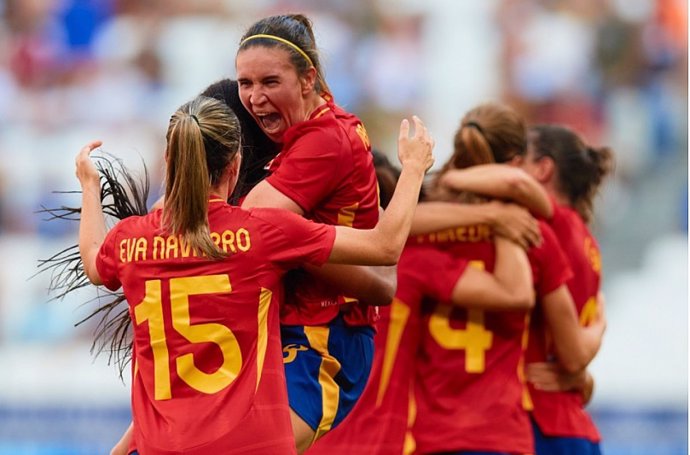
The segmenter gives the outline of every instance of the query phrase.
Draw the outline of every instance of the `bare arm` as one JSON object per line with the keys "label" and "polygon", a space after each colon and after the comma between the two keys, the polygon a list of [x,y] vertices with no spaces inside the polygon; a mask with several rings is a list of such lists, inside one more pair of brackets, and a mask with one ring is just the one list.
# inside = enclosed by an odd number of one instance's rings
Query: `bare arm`
{"label": "bare arm", "polygon": [[416,209],[411,231],[412,235],[430,233],[458,227],[480,224],[489,224],[496,233],[506,237],[526,248],[541,243],[541,234],[537,222],[527,209],[515,204],[493,201],[488,203],[478,204],[464,204],[449,202],[427,202],[419,203]]}
{"label": "bare arm", "polygon": [[[325,264],[320,267],[309,265],[304,266],[305,270],[332,286],[341,290],[344,294],[355,298],[363,304],[373,306],[385,306],[390,304],[394,297],[397,286],[397,266],[365,266],[338,264]],[[379,216],[383,215],[383,209],[379,206]]]}
{"label": "bare arm", "polygon": [[102,141],[92,141],[81,149],[76,158],[76,174],[82,189],[82,202],[81,219],[79,225],[79,248],[85,274],[92,284],[101,285],[102,282],[96,267],[96,258],[99,250],[105,238],[107,231],[100,198],[100,180],[99,175],[89,155],[93,150],[101,145]]}
{"label": "bare arm", "polygon": [[554,342],[556,354],[559,363],[567,373],[575,373],[585,368],[598,352],[601,344],[606,325],[603,315],[586,327],[582,327],[579,323],[572,298],[566,286],[563,285],[545,296],[542,301],[545,318]]}
{"label": "bare arm", "polygon": [[542,185],[521,169],[504,164],[488,164],[462,169],[449,170],[440,177],[440,184],[449,188],[461,191],[468,191],[498,198],[510,200],[526,207],[534,213],[546,218],[553,216],[553,207],[548,195]]}
{"label": "bare arm", "polygon": [[[392,301],[396,286],[395,267],[391,274],[390,267],[379,268],[367,266],[336,264],[327,264],[321,267],[305,265],[304,269],[321,280],[337,288],[343,293],[358,299],[363,303],[376,306],[388,305]],[[297,203],[264,180],[258,184],[252,189],[243,202],[242,208],[257,207],[266,207],[281,208],[291,211],[300,215],[304,215],[304,211]]]}
{"label": "bare arm", "polygon": [[374,229],[368,230],[359,230],[336,225],[336,240],[328,262],[339,263],[350,262],[371,265],[392,265],[397,262],[409,234],[414,211],[424,175],[433,163],[432,149],[435,143],[421,121],[415,117],[415,135],[409,138],[409,121],[403,120],[400,129],[398,153],[402,168],[401,174],[391,201]]}
{"label": "bare arm", "polygon": [[133,428],[133,423],[130,424],[124,433],[121,438],[111,450],[110,455],[127,455],[128,453],[130,443],[132,438]]}
{"label": "bare arm", "polygon": [[339,264],[326,264],[320,267],[305,265],[305,270],[332,286],[341,290],[344,294],[355,298],[364,304],[374,306],[384,306],[391,303],[395,294],[397,283],[397,266],[359,266]]}
{"label": "bare arm", "polygon": [[514,243],[504,238],[497,236],[495,241],[496,245],[496,262],[493,274],[470,266],[466,270],[455,285],[452,296],[452,302],[463,307],[490,310],[525,310],[534,306],[535,299],[531,269],[527,256],[523,249]]}

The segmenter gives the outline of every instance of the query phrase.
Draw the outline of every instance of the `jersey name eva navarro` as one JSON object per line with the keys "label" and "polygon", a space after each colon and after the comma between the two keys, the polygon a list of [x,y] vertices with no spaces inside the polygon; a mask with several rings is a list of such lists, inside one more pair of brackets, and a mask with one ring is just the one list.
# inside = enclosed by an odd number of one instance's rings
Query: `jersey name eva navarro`
{"label": "jersey name eva navarro", "polygon": [[[198,257],[204,257],[204,253],[199,252],[191,248],[180,235],[172,235],[168,236],[154,236],[153,238],[139,237],[126,238],[121,240],[119,246],[119,260],[123,263],[152,260],[167,260],[179,258]],[[215,232],[210,233],[213,242],[225,253],[248,252],[251,248],[251,240],[249,231],[244,228],[240,228],[235,231],[231,230],[225,230],[221,233]]]}

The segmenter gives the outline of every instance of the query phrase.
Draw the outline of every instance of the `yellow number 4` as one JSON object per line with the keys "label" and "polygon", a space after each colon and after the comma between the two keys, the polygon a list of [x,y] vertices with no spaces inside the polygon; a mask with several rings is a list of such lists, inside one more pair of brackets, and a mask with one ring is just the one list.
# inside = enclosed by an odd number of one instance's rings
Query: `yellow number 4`
{"label": "yellow number 4", "polygon": [[[450,324],[450,315],[453,307],[447,304],[437,306],[429,321],[429,331],[434,340],[442,347],[449,350],[465,350],[465,368],[467,373],[481,373],[485,371],[485,352],[492,347],[493,333],[485,328],[485,312],[477,309],[467,309],[466,329],[453,328]],[[484,270],[484,263],[480,261],[471,261],[469,265]]]}

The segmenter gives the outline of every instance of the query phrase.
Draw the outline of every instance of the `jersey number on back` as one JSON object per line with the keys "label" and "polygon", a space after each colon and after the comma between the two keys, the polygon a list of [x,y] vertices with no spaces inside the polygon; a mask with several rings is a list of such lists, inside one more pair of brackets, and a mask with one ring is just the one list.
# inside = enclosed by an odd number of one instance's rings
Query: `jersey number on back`
{"label": "jersey number on back", "polygon": [[[223,360],[222,365],[212,373],[203,372],[195,365],[194,354],[190,353],[178,356],[174,361],[177,376],[193,389],[208,394],[216,393],[228,386],[236,379],[243,362],[240,347],[234,333],[224,325],[216,323],[191,323],[189,308],[189,297],[193,295],[216,294],[228,294],[232,292],[229,276],[223,274],[205,276],[174,278],[169,280],[170,310],[173,329],[191,343],[213,343],[221,350]],[[171,390],[170,359],[166,337],[163,315],[162,284],[161,280],[148,280],[146,284],[146,294],[143,300],[133,308],[137,326],[147,321],[154,364],[154,384],[156,400],[166,400],[171,398]],[[267,311],[270,300],[270,291],[262,289],[259,305],[258,326],[258,357],[259,367],[258,374],[260,378],[267,342]]]}
{"label": "jersey number on back", "polygon": [[[450,350],[465,350],[465,369],[467,373],[483,373],[485,369],[485,361],[486,351],[491,348],[493,340],[493,333],[485,328],[484,319],[484,311],[475,309],[468,309],[466,325],[464,329],[453,328],[450,324],[450,315],[453,309],[452,305],[438,305],[429,319],[429,332],[434,339],[442,348]],[[485,267],[483,261],[470,261],[469,265],[483,270]]]}

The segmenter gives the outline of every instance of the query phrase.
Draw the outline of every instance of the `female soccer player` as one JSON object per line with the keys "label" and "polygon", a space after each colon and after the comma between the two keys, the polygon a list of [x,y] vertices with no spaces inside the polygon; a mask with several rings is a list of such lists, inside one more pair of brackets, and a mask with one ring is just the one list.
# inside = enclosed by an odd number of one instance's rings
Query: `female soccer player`
{"label": "female soccer player", "polygon": [[287,402],[278,329],[278,304],[282,291],[280,279],[287,269],[302,262],[354,262],[366,264],[394,264],[404,245],[424,173],[433,162],[430,152],[434,144],[421,122],[415,118],[415,136],[410,140],[408,121],[401,123],[399,156],[403,165],[401,184],[387,212],[372,230],[358,230],[312,223],[285,211],[270,209],[241,210],[224,202],[236,184],[241,159],[237,119],[226,105],[210,98],[199,97],[181,107],[172,117],[167,135],[165,207],[143,217],[127,217],[107,233],[101,205],[99,175],[88,154],[101,143],[97,140],[84,147],[76,157],[77,175],[83,190],[79,243],[85,273],[93,284],[103,284],[113,290],[122,286],[130,308],[134,331],[132,402],[133,412],[133,446],[143,454],[270,454],[295,452]]}
{"label": "female soccer player", "polygon": [[[575,275],[567,283],[581,324],[586,325],[599,316],[601,260],[597,243],[586,225],[591,220],[593,200],[604,178],[612,169],[612,154],[611,149],[590,147],[572,131],[562,126],[542,125],[529,128],[527,151],[513,160],[526,174],[514,168],[497,165],[488,165],[446,174],[445,183],[456,189],[465,189],[501,197],[510,197],[512,191],[506,183],[517,178],[524,179],[526,175],[543,185],[550,197],[551,215],[547,219],[565,252]],[[591,419],[583,407],[591,393],[591,378],[584,372],[565,372],[558,362],[544,362],[553,356],[542,319],[535,318],[531,327],[527,359],[527,375],[534,404],[533,416],[537,455],[546,455],[576,453],[598,454],[600,437]]]}
{"label": "female soccer player", "polygon": [[[519,162],[520,167],[542,184],[552,198],[554,210],[549,222],[564,249],[574,273],[568,284],[581,324],[589,325],[599,312],[597,308],[601,279],[601,258],[597,242],[587,226],[592,216],[593,200],[605,176],[611,172],[613,160],[611,149],[604,147],[597,148],[589,146],[570,129],[556,125],[542,125],[529,128],[527,153]],[[549,392],[549,384],[536,383],[540,388],[530,383],[530,392],[534,405],[532,415],[534,420],[535,440],[537,455],[565,455],[572,453],[587,455],[600,455],[599,443],[601,438],[592,420],[584,408],[585,401],[581,389]],[[528,364],[532,362],[545,362],[551,357],[544,328],[535,326],[531,331],[527,357],[529,378],[544,367],[558,372],[563,377],[552,385],[567,384],[572,374],[563,371],[556,362]]]}
{"label": "female soccer player", "polygon": [[[367,229],[375,225],[379,215],[376,181],[368,136],[360,120],[335,104],[324,79],[310,20],[303,15],[280,15],[262,19],[250,27],[241,40],[236,59],[236,68],[240,99],[247,110],[266,134],[283,148],[269,166],[270,175],[251,190],[243,202],[242,207],[266,206],[284,208],[318,222]],[[344,295],[331,285],[302,271],[290,275],[281,318],[287,384],[297,445],[300,452],[340,422],[353,406],[365,386],[372,362],[375,309]]]}
{"label": "female soccer player", "polygon": [[[496,263],[492,274],[473,266],[468,267],[468,261],[454,257],[449,253],[427,245],[407,244],[398,264],[398,287],[392,304],[381,308],[381,318],[377,323],[374,361],[369,381],[359,401],[341,425],[324,436],[307,451],[307,455],[347,455],[355,453],[365,453],[371,455],[400,455],[410,452],[412,445],[408,425],[410,395],[419,339],[422,309],[433,301],[448,305],[458,305],[466,308],[504,310],[525,310],[534,305],[534,299],[531,272],[526,254],[521,247],[503,237],[496,236],[494,240],[496,248]],[[383,155],[373,152],[382,203],[384,207],[395,186],[398,172]]]}
{"label": "female soccer player", "polygon": [[[417,452],[424,454],[440,453],[467,454],[476,452],[489,453],[524,454],[532,452],[534,447],[529,418],[524,409],[529,405],[528,396],[524,395],[523,357],[527,339],[529,314],[454,310],[449,312],[440,306],[429,311],[423,323],[422,349],[419,358],[416,388],[417,414],[413,432],[417,443]],[[579,327],[566,283],[570,270],[553,232],[545,223],[540,223],[542,243],[529,251],[538,305],[535,315],[543,315],[551,330],[559,362],[569,371],[576,371],[588,363],[598,348],[603,327],[601,321],[586,330]],[[454,154],[444,168],[430,194],[440,200],[477,200],[476,196],[464,193],[458,194],[440,184],[448,171],[484,163],[509,161],[525,149],[525,130],[522,120],[513,110],[501,105],[489,104],[479,106],[466,114],[456,134]],[[452,251],[464,258],[484,261],[489,268],[493,260],[493,250],[479,225],[474,230],[456,231],[454,236],[431,234],[425,239],[430,242],[448,244]],[[531,196],[531,207],[545,211],[550,209],[548,197]],[[537,185],[524,185],[517,199],[526,202],[525,195],[543,190]]]}

